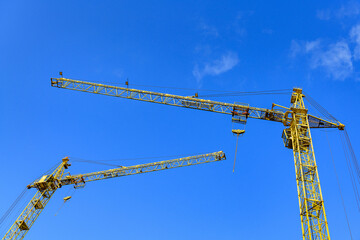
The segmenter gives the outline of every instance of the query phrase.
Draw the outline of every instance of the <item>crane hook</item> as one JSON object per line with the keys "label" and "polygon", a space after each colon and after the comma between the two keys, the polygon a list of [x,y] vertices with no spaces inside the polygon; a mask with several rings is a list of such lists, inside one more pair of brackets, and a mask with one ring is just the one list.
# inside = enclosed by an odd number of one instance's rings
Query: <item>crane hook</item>
{"label": "crane hook", "polygon": [[236,129],[232,129],[232,133],[237,135],[236,145],[235,154],[234,160],[233,171],[234,174],[235,168],[236,158],[238,145],[238,141],[239,135],[241,135],[245,133],[245,130]]}

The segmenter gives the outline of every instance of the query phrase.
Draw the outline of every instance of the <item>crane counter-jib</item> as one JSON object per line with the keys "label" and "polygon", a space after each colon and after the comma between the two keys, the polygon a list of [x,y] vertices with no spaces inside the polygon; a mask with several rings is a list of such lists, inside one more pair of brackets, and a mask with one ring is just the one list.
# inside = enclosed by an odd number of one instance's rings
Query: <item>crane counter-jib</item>
{"label": "crane counter-jib", "polygon": [[[245,105],[215,101],[211,100],[201,99],[194,97],[182,96],[142,90],[90,82],[64,78],[51,78],[51,86],[66,89],[117,97],[136,100],[163,104],[194,109],[214,112],[226,114],[234,116],[242,116],[245,118],[250,118],[267,120],[284,123],[284,125],[288,125],[291,118],[288,113],[292,113],[289,108],[273,109],[259,108]],[[311,128],[340,128],[344,126],[341,123],[329,120],[325,120],[315,116],[308,114],[309,123]]]}

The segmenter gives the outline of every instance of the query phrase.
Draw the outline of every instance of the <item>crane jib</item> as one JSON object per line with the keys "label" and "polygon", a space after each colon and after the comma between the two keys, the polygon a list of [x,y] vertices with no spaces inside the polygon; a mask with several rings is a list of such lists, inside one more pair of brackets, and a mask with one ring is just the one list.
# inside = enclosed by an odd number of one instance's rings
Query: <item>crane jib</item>
{"label": "crane jib", "polygon": [[[285,108],[275,109],[258,108],[249,106],[223,102],[201,99],[194,97],[189,97],[142,90],[125,87],[114,86],[84,81],[69,79],[60,77],[62,78],[51,78],[51,86],[66,89],[117,97],[136,100],[163,104],[213,112],[231,115],[242,115],[246,118],[250,118],[266,120],[283,123],[286,127],[290,125],[292,111],[290,111],[290,116],[286,116],[287,111]],[[327,120],[308,114],[309,124],[310,128],[339,128],[341,131],[345,125],[331,120]]]}
{"label": "crane jib", "polygon": [[[217,152],[181,158],[132,166],[113,169],[91,173],[72,175],[63,172],[70,166],[68,157],[63,158],[62,162],[51,174],[43,176],[32,184],[27,187],[30,188],[36,188],[37,192],[3,238],[2,240],[18,240],[23,239],[34,223],[57,189],[58,189],[65,185],[74,185],[75,188],[79,188],[84,187],[86,182],[105,179],[151,172],[165,170],[175,168],[215,162],[227,159],[223,151]],[[69,196],[63,200],[70,200]]]}

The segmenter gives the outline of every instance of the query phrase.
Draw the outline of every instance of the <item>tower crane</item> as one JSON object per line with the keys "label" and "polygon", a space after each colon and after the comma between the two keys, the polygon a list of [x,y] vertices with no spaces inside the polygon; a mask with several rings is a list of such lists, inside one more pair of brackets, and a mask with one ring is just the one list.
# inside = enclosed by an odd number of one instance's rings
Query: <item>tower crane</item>
{"label": "tower crane", "polygon": [[[61,78],[51,78],[51,86],[54,87],[110,96],[168,105],[226,114],[232,116],[232,121],[236,123],[246,123],[248,118],[259,119],[282,123],[286,127],[283,131],[282,136],[285,147],[293,150],[300,215],[303,240],[329,240],[330,238],[323,197],[322,195],[310,129],[313,128],[336,128],[340,130],[344,130],[345,126],[336,120],[326,120],[308,113],[308,109],[304,105],[304,94],[301,88],[294,88],[290,100],[290,108],[275,104],[270,109],[253,107],[248,105],[228,103],[203,99],[199,99],[196,95],[191,97],[147,91],[122,87],[64,78],[61,73]],[[232,133],[239,134],[240,130],[234,129]]]}
{"label": "tower crane", "polygon": [[[61,163],[51,174],[42,176],[42,177],[26,187],[30,189],[33,188],[37,189],[37,192],[11,227],[2,239],[3,240],[19,240],[24,238],[50,199],[56,191],[58,189],[66,185],[72,185],[76,188],[83,188],[87,182],[132,175],[157,171],[175,168],[195,165],[214,162],[227,159],[222,151],[217,152],[194,156],[164,161],[155,162],[146,164],[136,165],[127,167],[123,166],[118,168],[103,171],[74,175],[70,175],[70,173],[65,171],[70,165],[68,157],[63,158]],[[70,197],[66,197],[64,201],[70,199]]]}

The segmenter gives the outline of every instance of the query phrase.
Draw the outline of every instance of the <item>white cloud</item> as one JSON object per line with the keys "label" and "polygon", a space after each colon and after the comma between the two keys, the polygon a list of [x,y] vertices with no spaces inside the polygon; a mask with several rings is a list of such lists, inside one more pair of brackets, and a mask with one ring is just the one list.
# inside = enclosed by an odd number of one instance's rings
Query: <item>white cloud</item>
{"label": "white cloud", "polygon": [[318,40],[305,42],[300,42],[293,40],[291,44],[290,52],[290,56],[295,57],[299,55],[306,55],[310,57],[309,65],[311,69],[323,69],[328,75],[330,77],[336,80],[344,80],[352,75],[353,71],[353,67],[352,58],[351,52],[347,42],[344,40],[339,41],[333,44],[330,44],[325,46],[319,38]]}
{"label": "white cloud", "polygon": [[317,18],[319,18],[321,20],[329,20],[331,18],[332,12],[328,9],[324,10],[318,10],[316,14]]}
{"label": "white cloud", "polygon": [[305,47],[305,52],[307,53],[315,50],[319,48],[320,46],[321,41],[319,39],[314,41],[308,42],[306,42]]}
{"label": "white cloud", "polygon": [[347,17],[356,16],[360,14],[360,6],[359,2],[354,1],[351,1],[346,4],[347,5],[340,6],[342,7],[335,12],[335,16],[339,18]]}
{"label": "white cloud", "polygon": [[329,45],[325,51],[320,48],[313,48],[308,51],[311,55],[311,60],[310,67],[314,69],[319,68],[323,68],[330,76],[336,80],[344,80],[352,74],[353,70],[353,66],[352,62],[351,53],[348,44],[344,41],[340,41],[336,43]]}
{"label": "white cloud", "polygon": [[298,55],[302,55],[310,52],[316,49],[320,48],[321,42],[321,40],[319,39],[317,40],[308,42],[293,40],[291,41],[290,52],[290,57],[297,57]]}
{"label": "white cloud", "polygon": [[350,30],[350,37],[352,41],[356,43],[356,45],[354,51],[353,56],[355,60],[359,60],[360,58],[360,24],[359,24],[355,26]]}
{"label": "white cloud", "polygon": [[221,74],[230,70],[238,64],[239,60],[237,54],[232,52],[229,52],[221,56],[221,58],[211,62],[212,63],[205,63],[203,67],[201,68],[197,65],[196,64],[193,70],[193,75],[195,76],[199,83],[203,77],[207,75],[211,75],[213,76]]}
{"label": "white cloud", "polygon": [[201,22],[200,27],[205,35],[208,35],[218,37],[219,35],[217,28],[213,26],[208,25],[204,23],[202,23]]}
{"label": "white cloud", "polygon": [[296,40],[292,40],[291,42],[290,51],[290,55],[289,53],[290,57],[292,57],[293,58],[300,54],[302,52],[302,48],[301,44],[297,41]]}
{"label": "white cloud", "polygon": [[360,3],[355,1],[349,1],[338,9],[334,10],[327,9],[323,10],[318,10],[316,16],[321,20],[329,20],[332,18],[337,18],[339,19],[347,17],[352,17],[360,15]]}

